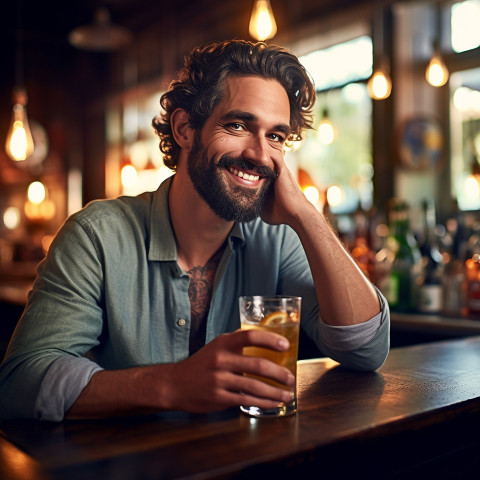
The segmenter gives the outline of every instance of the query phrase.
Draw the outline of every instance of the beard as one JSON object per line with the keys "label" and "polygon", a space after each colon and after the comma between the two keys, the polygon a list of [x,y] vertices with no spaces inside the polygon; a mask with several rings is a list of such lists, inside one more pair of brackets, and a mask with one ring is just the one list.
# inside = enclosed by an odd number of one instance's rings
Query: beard
{"label": "beard", "polygon": [[[275,172],[269,167],[255,165],[242,157],[234,157],[228,154],[222,155],[216,164],[213,158],[209,160],[200,139],[200,132],[196,131],[192,148],[187,158],[187,167],[190,178],[195,189],[206,202],[216,215],[227,221],[244,222],[249,222],[261,215],[270,190],[276,178]],[[226,179],[223,170],[227,170],[229,166],[235,166],[241,169],[251,171],[264,178],[259,188],[250,188],[239,185],[232,187]]]}

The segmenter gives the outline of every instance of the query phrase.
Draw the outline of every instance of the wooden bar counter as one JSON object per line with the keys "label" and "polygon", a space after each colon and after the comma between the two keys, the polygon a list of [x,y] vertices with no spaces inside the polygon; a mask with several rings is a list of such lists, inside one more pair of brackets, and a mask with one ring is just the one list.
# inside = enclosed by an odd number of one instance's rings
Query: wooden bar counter
{"label": "wooden bar counter", "polygon": [[385,365],[375,373],[352,372],[327,359],[299,361],[299,411],[295,416],[271,419],[255,419],[240,414],[236,408],[210,415],[194,415],[172,412],[151,416],[95,421],[67,421],[60,423],[17,421],[0,423],[0,476],[2,480],[18,479],[120,480],[124,479],[285,478],[374,478],[409,479],[480,478],[480,336],[392,349]]}

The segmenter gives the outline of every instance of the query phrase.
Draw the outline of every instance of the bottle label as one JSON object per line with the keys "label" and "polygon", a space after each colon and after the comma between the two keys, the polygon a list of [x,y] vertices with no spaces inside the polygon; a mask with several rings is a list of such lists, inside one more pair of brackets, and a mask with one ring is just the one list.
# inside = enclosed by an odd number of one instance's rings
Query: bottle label
{"label": "bottle label", "polygon": [[399,302],[399,278],[395,274],[391,274],[388,279],[385,286],[386,288],[384,293],[387,300],[390,306],[396,306]]}
{"label": "bottle label", "polygon": [[434,284],[435,285],[422,285],[419,290],[419,300],[418,309],[423,312],[440,312],[443,307],[443,302],[442,287],[439,283],[438,285]]}

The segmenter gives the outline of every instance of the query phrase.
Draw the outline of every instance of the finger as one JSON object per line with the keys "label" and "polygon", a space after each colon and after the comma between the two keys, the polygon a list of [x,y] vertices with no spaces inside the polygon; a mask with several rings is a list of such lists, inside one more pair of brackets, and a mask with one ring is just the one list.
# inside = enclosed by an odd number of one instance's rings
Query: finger
{"label": "finger", "polygon": [[241,372],[244,373],[257,376],[276,381],[287,386],[293,385],[295,381],[295,377],[290,370],[283,366],[277,364],[270,360],[264,358],[252,356],[244,356],[241,365]]}
{"label": "finger", "polygon": [[249,395],[258,398],[267,399],[279,402],[288,402],[292,400],[293,394],[293,386],[286,388],[282,388],[265,382],[260,379],[247,376],[242,376],[237,378],[235,391],[239,391],[244,395]]}
{"label": "finger", "polygon": [[286,351],[290,347],[287,338],[279,334],[267,331],[257,330],[249,329],[251,330],[238,330],[228,335],[229,338],[227,340],[232,348],[238,349],[247,346],[257,346],[279,351]]}

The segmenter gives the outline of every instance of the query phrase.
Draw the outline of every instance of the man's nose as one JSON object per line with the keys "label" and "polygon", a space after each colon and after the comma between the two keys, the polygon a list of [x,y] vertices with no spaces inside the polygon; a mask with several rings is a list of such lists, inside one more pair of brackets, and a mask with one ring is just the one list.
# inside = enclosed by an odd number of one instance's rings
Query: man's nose
{"label": "man's nose", "polygon": [[243,154],[244,158],[257,165],[271,167],[273,162],[272,161],[270,153],[271,148],[266,138],[261,136],[252,136],[249,140],[244,149]]}

